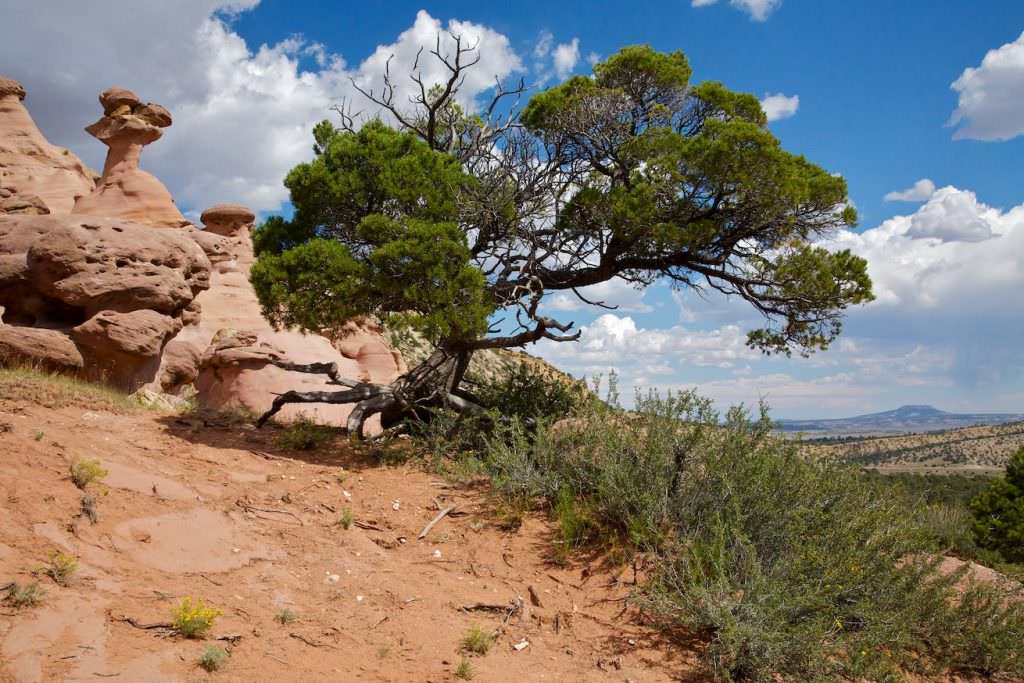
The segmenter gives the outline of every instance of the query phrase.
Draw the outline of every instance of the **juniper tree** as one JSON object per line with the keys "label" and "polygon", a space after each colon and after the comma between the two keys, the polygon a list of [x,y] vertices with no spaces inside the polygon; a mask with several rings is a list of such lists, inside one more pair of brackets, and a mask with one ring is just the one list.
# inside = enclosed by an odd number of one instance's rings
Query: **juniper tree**
{"label": "juniper tree", "polygon": [[865,261],[846,251],[830,251],[817,244],[831,232],[856,221],[843,178],[781,148],[756,97],[731,91],[716,82],[691,83],[691,68],[683,52],[660,53],[647,46],[626,47],[594,67],[592,76],[577,76],[525,99],[525,85],[498,86],[492,100],[472,113],[458,105],[464,75],[479,61],[476,50],[452,35],[454,50],[445,54],[439,41],[431,55],[445,66],[449,79],[432,87],[414,66],[411,76],[416,96],[401,99],[389,70],[377,88],[360,91],[388,116],[361,124],[343,104],[338,125],[324,121],[314,129],[314,158],[294,168],[285,179],[295,210],[292,219],[272,218],[255,234],[259,258],[251,278],[270,321],[320,332],[356,315],[399,316],[424,332],[436,348],[429,358],[388,386],[344,380],[330,366],[291,366],[305,371],[326,372],[344,388],[335,392],[289,392],[277,398],[262,423],[288,402],[356,403],[347,426],[356,435],[369,415],[380,413],[385,426],[428,406],[444,405],[461,412],[476,409],[474,397],[460,386],[471,354],[478,350],[519,347],[544,339],[567,343],[580,337],[574,323],[544,314],[544,297],[553,292],[568,292],[591,306],[606,305],[587,298],[583,288],[617,278],[640,289],[662,280],[681,290],[715,291],[745,300],[763,316],[764,326],[748,333],[748,344],[767,353],[804,354],[827,347],[840,331],[844,309],[873,298]]}

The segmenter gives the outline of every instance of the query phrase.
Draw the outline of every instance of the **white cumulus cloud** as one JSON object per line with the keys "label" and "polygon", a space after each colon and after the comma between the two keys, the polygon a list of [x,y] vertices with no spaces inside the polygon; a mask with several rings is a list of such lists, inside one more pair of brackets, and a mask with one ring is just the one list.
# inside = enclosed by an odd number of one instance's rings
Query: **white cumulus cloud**
{"label": "white cumulus cloud", "polygon": [[[524,69],[507,37],[483,25],[454,19],[445,23],[422,10],[393,43],[379,46],[367,59],[353,66],[321,45],[297,35],[272,45],[251,46],[232,28],[231,16],[255,8],[259,0],[183,0],[173,3],[137,3],[129,13],[109,5],[96,6],[71,0],[56,0],[44,3],[14,3],[0,23],[0,59],[6,75],[22,81],[28,91],[26,104],[43,131],[55,144],[70,147],[90,165],[101,168],[106,148],[81,130],[101,115],[96,96],[112,84],[133,89],[143,99],[165,105],[175,119],[163,138],[144,150],[141,165],[164,180],[180,206],[192,213],[217,202],[239,202],[259,211],[277,211],[288,197],[282,181],[289,168],[311,157],[311,127],[319,120],[332,117],[330,107],[345,98],[370,115],[374,107],[354,91],[350,79],[364,86],[378,84],[389,56],[399,89],[397,101],[404,101],[409,86],[407,77],[419,48],[432,49],[439,34],[444,52],[454,49],[449,31],[480,47],[481,62],[468,73],[462,91],[463,104],[472,108],[475,99],[493,86],[495,77],[503,78]],[[420,64],[425,81],[436,82],[447,75],[431,56]],[[74,25],[76,40],[68,41],[60,31]]]}
{"label": "white cumulus cloud", "polygon": [[971,139],[991,141],[1008,140],[1024,133],[1024,32],[1017,40],[989,51],[984,57],[980,66],[967,68],[950,87],[958,93],[958,105],[950,120],[950,124],[959,126],[954,135],[955,139]]}
{"label": "white cumulus cloud", "polygon": [[761,101],[761,105],[767,117],[768,121],[774,121],[789,118],[797,113],[799,106],[799,95],[787,96],[781,93],[775,94],[768,94]]}
{"label": "white cumulus cloud", "polygon": [[[748,13],[754,21],[765,21],[773,11],[782,5],[782,0],[729,0],[729,4]],[[691,6],[696,7],[704,7],[716,4],[719,0],[691,0]]]}
{"label": "white cumulus cloud", "polygon": [[556,47],[553,54],[553,61],[556,74],[561,79],[567,78],[575,68],[580,58],[579,42],[579,38],[573,38],[570,43],[561,44]]}
{"label": "white cumulus cloud", "polygon": [[885,201],[894,201],[917,202],[928,200],[935,193],[936,187],[934,183],[931,179],[925,178],[915,182],[912,187],[901,191],[895,191],[887,193],[884,198]]}

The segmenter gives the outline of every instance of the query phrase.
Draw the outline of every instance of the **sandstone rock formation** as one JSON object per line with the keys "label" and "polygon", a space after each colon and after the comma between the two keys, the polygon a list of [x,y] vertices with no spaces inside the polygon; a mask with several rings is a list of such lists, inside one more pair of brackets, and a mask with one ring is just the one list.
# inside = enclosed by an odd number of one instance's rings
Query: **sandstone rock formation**
{"label": "sandstone rock formation", "polygon": [[70,151],[50,144],[36,126],[22,102],[25,98],[26,91],[18,81],[0,76],[0,213],[65,214],[70,212],[77,198],[91,192],[94,188],[93,173]]}
{"label": "sandstone rock formation", "polygon": [[[202,312],[197,324],[188,326],[168,345],[160,375],[161,387],[168,392],[194,379],[200,403],[212,407],[238,407],[261,413],[269,408],[275,395],[289,390],[316,391],[333,389],[323,377],[284,370],[272,363],[282,361],[297,363],[337,362],[343,376],[366,381],[389,382],[404,369],[400,356],[386,344],[379,327],[368,321],[351,321],[340,334],[336,344],[325,337],[286,330],[274,330],[263,318],[257,298],[248,280],[249,271],[254,259],[251,238],[254,214],[246,208],[233,205],[218,205],[204,211],[201,219],[207,229],[200,233],[188,231],[191,235],[207,240],[217,236],[227,245],[228,256],[215,255],[210,289],[196,297]],[[292,406],[281,414],[284,419],[293,418],[300,412],[323,423],[343,424],[352,406]],[[215,242],[207,250],[219,254],[220,245]]]}
{"label": "sandstone rock formation", "polygon": [[73,372],[129,391],[155,379],[164,346],[182,327],[197,295],[209,286],[210,260],[187,232],[162,229],[117,219],[44,215],[43,216],[0,216],[0,307],[4,308],[0,328],[0,361],[38,363],[55,370]]}
{"label": "sandstone rock formation", "polygon": [[[0,79],[0,272],[0,363],[27,362],[81,375],[128,390],[176,392],[190,384],[196,388],[200,403],[212,407],[242,407],[259,413],[269,408],[277,392],[332,390],[324,376],[285,370],[279,365],[336,362],[343,376],[364,381],[389,382],[405,369],[400,355],[385,343],[380,327],[367,320],[351,321],[333,338],[271,328],[264,318],[248,277],[254,258],[251,235],[255,215],[243,206],[217,205],[202,214],[205,230],[196,229],[176,208],[164,184],[138,167],[142,147],[162,137],[161,129],[171,125],[171,114],[160,105],[142,103],[132,91],[114,87],[99,95],[104,117],[85,129],[109,147],[102,177],[95,186],[81,162],[46,142],[21,104],[24,90],[15,81]],[[343,424],[351,406],[292,406],[282,414],[286,419],[302,412],[320,422]]]}
{"label": "sandstone rock formation", "polygon": [[72,213],[122,218],[162,227],[182,227],[190,224],[176,207],[168,190],[156,177],[140,169],[139,162],[142,148],[163,136],[161,129],[172,124],[171,114],[163,107],[152,103],[143,104],[135,94],[125,89],[115,87],[104,91],[99,97],[104,114],[99,120],[84,129],[109,147],[102,175],[94,191],[78,199],[75,203]]}

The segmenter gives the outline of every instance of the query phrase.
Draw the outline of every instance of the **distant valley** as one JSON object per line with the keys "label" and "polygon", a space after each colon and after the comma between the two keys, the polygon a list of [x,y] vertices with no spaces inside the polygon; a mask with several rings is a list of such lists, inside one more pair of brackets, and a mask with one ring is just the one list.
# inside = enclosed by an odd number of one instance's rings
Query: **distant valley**
{"label": "distant valley", "polygon": [[780,430],[789,434],[803,432],[806,439],[888,436],[925,433],[985,425],[1000,425],[1024,420],[1024,414],[960,413],[950,413],[928,405],[907,405],[893,410],[846,418],[815,420],[778,420]]}

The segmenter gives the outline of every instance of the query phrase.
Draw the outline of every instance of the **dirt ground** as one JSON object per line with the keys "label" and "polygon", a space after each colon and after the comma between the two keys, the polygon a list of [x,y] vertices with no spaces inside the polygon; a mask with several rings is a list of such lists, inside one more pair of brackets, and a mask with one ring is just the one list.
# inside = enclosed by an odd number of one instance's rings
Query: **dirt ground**
{"label": "dirt ground", "polygon": [[[550,562],[550,524],[541,516],[529,516],[516,532],[501,530],[490,513],[485,491],[455,486],[417,466],[386,467],[340,437],[314,453],[284,451],[275,445],[275,430],[145,410],[123,411],[88,405],[45,406],[7,391],[0,395],[0,584],[38,582],[47,592],[40,605],[19,611],[0,603],[0,680],[241,680],[450,681],[463,658],[459,642],[474,623],[499,634],[489,654],[467,657],[476,681],[704,681],[699,642],[664,642],[625,602],[633,580],[632,569],[584,565],[561,567]],[[185,595],[224,610],[205,642],[181,638],[162,626]],[[81,515],[82,493],[67,476],[70,461],[99,459],[109,476],[88,488],[96,494],[99,522]],[[65,587],[36,572],[58,551],[78,556],[80,565]],[[197,662],[208,643],[229,648],[231,658],[220,672],[206,673]],[[420,531],[445,508],[459,504],[420,541]],[[346,507],[356,521],[347,531],[337,524]],[[296,618],[282,624],[274,617],[288,608]]]}

